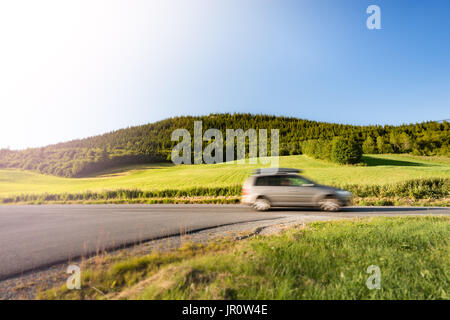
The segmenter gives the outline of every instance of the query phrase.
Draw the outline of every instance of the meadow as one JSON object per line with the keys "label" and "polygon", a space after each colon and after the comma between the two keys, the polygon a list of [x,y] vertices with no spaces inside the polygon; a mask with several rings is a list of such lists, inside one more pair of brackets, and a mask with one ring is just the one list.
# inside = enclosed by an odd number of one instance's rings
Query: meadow
{"label": "meadow", "polygon": [[[183,190],[191,188],[212,188],[233,187],[242,183],[259,164],[242,164],[238,165],[228,163],[208,165],[182,165],[176,166],[169,163],[137,165],[108,170],[94,176],[82,178],[65,178],[37,173],[32,171],[9,169],[0,170],[0,198],[14,195],[37,194],[49,193],[54,194],[91,192],[99,192],[107,190],[134,189],[145,191],[178,190]],[[312,159],[302,155],[280,157],[280,167],[301,168],[304,175],[320,183],[337,186],[349,185],[368,186],[383,186],[415,179],[444,178],[450,178],[450,158],[441,156],[431,157],[424,157],[408,155],[364,155],[362,165],[340,165],[322,160]]]}

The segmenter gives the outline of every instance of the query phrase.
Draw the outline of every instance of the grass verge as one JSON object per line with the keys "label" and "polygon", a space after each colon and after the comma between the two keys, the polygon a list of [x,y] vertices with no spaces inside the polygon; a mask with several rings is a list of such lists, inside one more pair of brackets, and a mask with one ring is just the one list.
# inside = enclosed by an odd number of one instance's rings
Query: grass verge
{"label": "grass verge", "polygon": [[[108,190],[97,192],[88,191],[80,193],[65,193],[23,194],[0,198],[0,204],[10,204],[14,203],[25,204],[38,204],[53,203],[57,204],[72,203],[94,204],[107,203],[141,203],[145,204],[164,203],[217,203],[222,204],[239,202],[239,198],[241,194],[241,184],[227,187],[197,187],[185,189],[168,189],[156,191],[145,191],[137,189],[128,189]],[[450,205],[449,199],[450,179],[446,178],[433,178],[431,179],[416,179],[385,185],[342,185],[338,187],[351,191],[355,197],[355,204],[360,205],[423,205],[446,206]]]}
{"label": "grass verge", "polygon": [[[315,222],[302,227],[292,228],[280,235],[260,236],[239,242],[226,241],[204,245],[192,245],[167,253],[155,253],[143,257],[113,262],[95,269],[83,271],[82,290],[67,290],[64,286],[40,293],[37,298],[48,299],[94,299],[98,298],[143,299],[448,299],[450,276],[450,217],[428,217],[374,218],[327,222]],[[381,271],[381,289],[369,290],[365,284],[370,275],[366,271],[370,265],[377,265]]]}

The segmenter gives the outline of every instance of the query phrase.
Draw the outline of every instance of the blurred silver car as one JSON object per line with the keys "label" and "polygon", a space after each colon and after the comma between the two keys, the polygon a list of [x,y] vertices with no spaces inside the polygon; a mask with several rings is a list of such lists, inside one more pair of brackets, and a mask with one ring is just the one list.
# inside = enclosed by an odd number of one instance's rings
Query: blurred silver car
{"label": "blurred silver car", "polygon": [[298,174],[301,171],[297,169],[281,168],[269,168],[265,169],[259,169],[255,171],[254,175],[250,176],[245,182],[242,189],[242,203],[252,206],[255,210],[262,211],[268,210],[272,207],[296,207],[300,206],[311,207],[317,207],[325,211],[339,211],[342,206],[348,206],[351,202],[352,195],[350,192],[331,187],[318,184]]}

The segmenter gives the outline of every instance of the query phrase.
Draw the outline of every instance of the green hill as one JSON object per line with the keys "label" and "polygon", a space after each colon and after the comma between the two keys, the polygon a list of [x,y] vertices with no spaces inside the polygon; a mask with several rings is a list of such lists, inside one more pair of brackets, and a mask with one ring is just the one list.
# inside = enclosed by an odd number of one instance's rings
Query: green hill
{"label": "green hill", "polygon": [[376,143],[372,148],[374,153],[412,153],[418,155],[426,155],[449,154],[450,132],[449,123],[445,121],[440,123],[430,122],[397,126],[356,126],[318,122],[294,118],[263,115],[239,114],[213,114],[208,116],[188,117],[176,117],[150,124],[123,129],[93,137],[61,143],[40,148],[33,148],[20,151],[15,151],[4,149],[0,150],[0,169],[11,168],[38,171],[36,172],[64,177],[81,177],[96,173],[106,169],[128,165],[144,164],[169,161],[171,150],[175,143],[170,140],[171,134],[177,128],[187,128],[193,135],[193,122],[200,119],[203,123],[203,128],[216,128],[224,132],[226,128],[259,129],[280,129],[280,155],[294,155],[302,153],[301,146],[304,141],[314,139],[328,139],[338,136],[354,136],[361,144],[368,140]]}

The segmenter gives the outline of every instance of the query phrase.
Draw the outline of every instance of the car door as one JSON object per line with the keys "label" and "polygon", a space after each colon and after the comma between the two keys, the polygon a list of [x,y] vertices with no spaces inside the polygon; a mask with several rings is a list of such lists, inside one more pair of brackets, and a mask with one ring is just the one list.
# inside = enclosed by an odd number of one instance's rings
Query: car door
{"label": "car door", "polygon": [[286,176],[279,176],[275,175],[273,176],[267,176],[267,191],[266,193],[273,206],[283,206],[290,205],[291,192],[291,188],[289,184],[289,181]]}
{"label": "car door", "polygon": [[313,200],[315,192],[314,185],[308,180],[300,176],[288,176],[290,188],[288,200],[289,204],[296,206],[308,206],[313,204]]}

